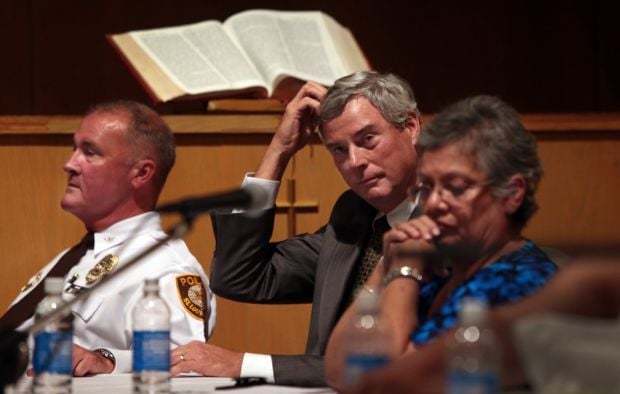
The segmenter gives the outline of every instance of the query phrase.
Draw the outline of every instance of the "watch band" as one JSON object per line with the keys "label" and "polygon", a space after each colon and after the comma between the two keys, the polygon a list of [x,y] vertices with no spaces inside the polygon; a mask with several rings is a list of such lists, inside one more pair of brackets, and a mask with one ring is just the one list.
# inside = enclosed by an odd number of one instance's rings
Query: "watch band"
{"label": "watch band", "polygon": [[99,348],[92,350],[105,358],[109,360],[116,366],[116,360],[114,354],[108,350],[104,348]]}
{"label": "watch band", "polygon": [[383,280],[383,285],[385,286],[393,280],[397,278],[409,278],[414,280],[420,284],[423,278],[419,271],[417,269],[410,266],[402,266],[391,269],[384,277]]}

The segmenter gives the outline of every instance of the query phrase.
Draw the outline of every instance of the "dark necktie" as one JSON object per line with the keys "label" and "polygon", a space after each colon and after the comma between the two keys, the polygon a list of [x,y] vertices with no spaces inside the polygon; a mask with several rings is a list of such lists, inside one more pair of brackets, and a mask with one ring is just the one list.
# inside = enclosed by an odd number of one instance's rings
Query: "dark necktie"
{"label": "dark necktie", "polygon": [[373,271],[382,256],[382,241],[384,233],[388,231],[391,228],[387,220],[385,215],[376,220],[373,226],[373,232],[369,238],[364,251],[361,261],[355,274],[355,280],[351,300],[353,299],[360,288],[364,286],[368,278]]}
{"label": "dark necktie", "polygon": [[[37,305],[45,296],[44,285],[45,278],[43,278],[30,292],[17,303],[10,308],[0,319],[0,327],[15,329],[34,314],[34,311]],[[49,272],[45,277],[64,277],[74,265],[76,265],[88,250],[93,248],[94,242],[94,238],[93,233],[87,233],[81,241],[66,252]]]}

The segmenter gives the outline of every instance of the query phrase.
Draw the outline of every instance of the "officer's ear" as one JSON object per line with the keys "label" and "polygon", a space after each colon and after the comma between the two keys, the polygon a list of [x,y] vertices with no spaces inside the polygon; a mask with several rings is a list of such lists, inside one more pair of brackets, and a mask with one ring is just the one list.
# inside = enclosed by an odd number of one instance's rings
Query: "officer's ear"
{"label": "officer's ear", "polygon": [[136,162],[133,167],[131,171],[131,180],[134,187],[138,188],[148,183],[152,180],[155,175],[156,166],[155,162],[151,159],[143,159]]}

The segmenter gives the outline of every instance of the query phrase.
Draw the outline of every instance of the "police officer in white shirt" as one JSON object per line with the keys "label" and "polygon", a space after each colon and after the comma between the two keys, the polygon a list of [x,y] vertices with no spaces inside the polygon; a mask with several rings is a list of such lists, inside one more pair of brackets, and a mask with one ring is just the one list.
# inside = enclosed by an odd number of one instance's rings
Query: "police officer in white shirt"
{"label": "police officer in white shirt", "polygon": [[[130,101],[119,101],[97,105],[87,113],[74,135],[74,152],[64,166],[67,177],[67,186],[61,202],[62,208],[78,217],[85,225],[88,232],[94,234],[94,246],[66,273],[64,299],[70,299],[166,236],[161,227],[159,215],[153,211],[168,174],[175,161],[174,138],[169,128],[157,113],[142,104]],[[202,267],[181,240],[170,241],[139,263],[111,281],[110,285],[90,295],[88,299],[74,305],[74,341],[73,370],[75,376],[103,373],[122,373],[131,371],[132,327],[131,311],[143,292],[144,278],[159,278],[161,295],[167,302],[171,310],[171,339],[173,347],[194,340],[204,341],[211,333],[215,320],[215,300],[209,289],[208,279]],[[53,260],[29,281],[12,305],[15,305],[42,281],[64,254],[64,251]],[[27,329],[32,323],[32,317],[19,326],[20,330]]]}

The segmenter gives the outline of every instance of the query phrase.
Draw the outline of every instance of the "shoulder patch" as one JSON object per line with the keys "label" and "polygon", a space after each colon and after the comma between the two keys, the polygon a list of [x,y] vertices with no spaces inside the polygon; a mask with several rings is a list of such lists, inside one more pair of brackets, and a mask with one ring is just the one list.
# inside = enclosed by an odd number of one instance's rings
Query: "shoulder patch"
{"label": "shoulder patch", "polygon": [[179,298],[186,311],[193,317],[200,320],[204,320],[205,312],[202,307],[208,308],[205,302],[206,293],[200,275],[186,274],[184,275],[180,275],[176,277],[176,282]]}

